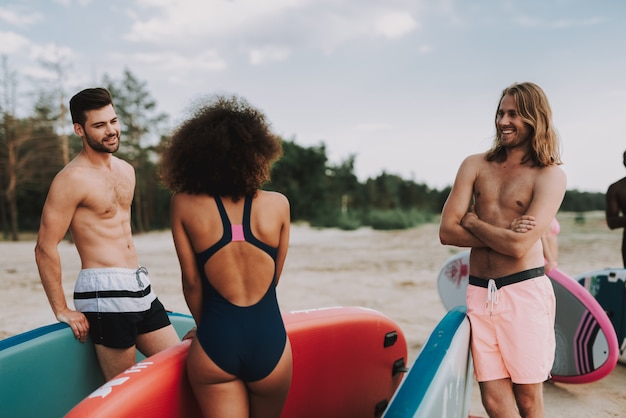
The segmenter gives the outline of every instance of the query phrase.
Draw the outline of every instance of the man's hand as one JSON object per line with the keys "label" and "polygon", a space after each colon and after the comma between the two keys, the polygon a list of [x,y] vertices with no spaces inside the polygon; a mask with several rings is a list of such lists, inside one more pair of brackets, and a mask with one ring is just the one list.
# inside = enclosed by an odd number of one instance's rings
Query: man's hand
{"label": "man's hand", "polygon": [[56,315],[58,321],[66,323],[70,326],[75,337],[77,339],[82,343],[86,342],[88,334],[89,328],[89,323],[83,313],[78,311],[74,311],[69,309]]}
{"label": "man's hand", "polygon": [[465,229],[469,229],[468,226],[472,221],[479,219],[475,211],[474,205],[472,205],[469,211],[465,214],[461,220],[461,226],[465,228]]}
{"label": "man's hand", "polygon": [[536,226],[535,217],[528,215],[522,215],[521,217],[517,217],[510,223],[509,229],[515,232],[522,233],[527,232],[531,230]]}
{"label": "man's hand", "polygon": [[193,327],[185,334],[182,340],[193,339],[196,335],[197,328],[195,327]]}

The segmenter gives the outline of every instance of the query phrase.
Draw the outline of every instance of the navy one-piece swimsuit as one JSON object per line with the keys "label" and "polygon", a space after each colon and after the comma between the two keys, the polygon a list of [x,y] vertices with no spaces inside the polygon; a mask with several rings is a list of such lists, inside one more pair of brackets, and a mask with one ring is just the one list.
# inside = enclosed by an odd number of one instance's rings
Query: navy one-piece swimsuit
{"label": "navy one-piece swimsuit", "polygon": [[274,369],[283,354],[286,342],[286,332],[276,297],[276,269],[271,283],[265,295],[254,305],[242,307],[233,304],[223,297],[211,284],[206,276],[204,266],[211,256],[232,241],[245,241],[265,252],[276,262],[277,249],[262,242],[253,235],[250,226],[250,216],[252,204],[252,197],[248,195],[245,199],[242,225],[232,225],[221,200],[216,195],[215,200],[218,207],[224,230],[222,238],[208,249],[196,254],[196,261],[202,278],[203,292],[202,316],[196,334],[200,344],[208,356],[223,370],[237,376],[248,383],[267,377]]}

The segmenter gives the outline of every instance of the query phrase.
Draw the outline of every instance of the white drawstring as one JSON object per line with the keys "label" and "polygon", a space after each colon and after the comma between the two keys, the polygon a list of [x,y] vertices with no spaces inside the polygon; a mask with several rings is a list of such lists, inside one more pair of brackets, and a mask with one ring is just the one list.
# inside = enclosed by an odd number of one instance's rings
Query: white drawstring
{"label": "white drawstring", "polygon": [[488,283],[486,305],[490,305],[490,317],[493,311],[493,305],[498,303],[498,291],[495,280],[493,279],[489,279]]}

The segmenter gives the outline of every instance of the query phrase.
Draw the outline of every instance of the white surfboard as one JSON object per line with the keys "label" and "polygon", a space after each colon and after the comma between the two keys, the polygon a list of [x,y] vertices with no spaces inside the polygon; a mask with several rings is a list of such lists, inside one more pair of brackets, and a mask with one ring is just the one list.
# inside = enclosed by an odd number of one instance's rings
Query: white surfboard
{"label": "white surfboard", "polygon": [[[568,383],[589,383],[603,378],[615,368],[619,354],[619,347],[615,330],[604,310],[588,291],[574,279],[558,269],[553,269],[548,275],[553,285],[557,303],[555,324],[556,344],[555,361],[551,372],[553,381]],[[453,255],[444,263],[438,278],[438,288],[441,301],[447,309],[460,305],[465,305],[465,295],[469,280],[469,249]]]}

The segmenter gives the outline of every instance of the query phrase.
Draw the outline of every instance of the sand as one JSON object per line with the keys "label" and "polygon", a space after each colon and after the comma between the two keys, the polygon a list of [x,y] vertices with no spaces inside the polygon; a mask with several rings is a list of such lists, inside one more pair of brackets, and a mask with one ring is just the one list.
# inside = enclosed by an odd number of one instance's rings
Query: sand
{"label": "sand", "polygon": [[[278,289],[279,302],[284,311],[334,306],[362,306],[378,310],[397,322],[405,334],[409,348],[408,365],[412,363],[433,329],[446,312],[437,293],[436,279],[445,260],[460,249],[440,245],[438,238],[438,224],[427,224],[414,229],[399,231],[375,231],[365,228],[354,231],[342,231],[334,229],[317,230],[304,225],[293,225],[288,259]],[[34,240],[16,242],[0,242],[0,338],[5,338],[55,321],[40,283],[34,259]],[[621,356],[620,362],[611,374],[599,381],[587,384],[567,384],[548,382],[544,390],[546,416],[567,418],[584,417],[620,417],[626,415],[626,358]],[[608,230],[601,212],[586,213],[584,224],[576,223],[574,214],[558,214],[561,225],[559,268],[572,276],[591,270],[621,266],[620,248],[621,232]],[[168,309],[188,313],[180,288],[180,273],[169,230],[134,236],[140,262],[148,268],[156,293]],[[63,259],[64,287],[70,305],[73,285],[81,263],[72,244],[63,241],[59,247]],[[487,416],[480,402],[479,388],[475,383],[470,414],[480,416]]]}

